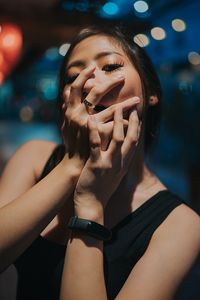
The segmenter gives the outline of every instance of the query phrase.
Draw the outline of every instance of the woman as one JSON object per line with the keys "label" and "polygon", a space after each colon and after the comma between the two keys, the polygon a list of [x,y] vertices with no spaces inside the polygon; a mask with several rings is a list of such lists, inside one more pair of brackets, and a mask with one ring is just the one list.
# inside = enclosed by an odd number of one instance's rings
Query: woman
{"label": "woman", "polygon": [[172,299],[181,281],[196,259],[200,246],[199,230],[200,226],[199,217],[177,197],[171,193],[147,167],[144,162],[144,148],[146,152],[155,134],[156,125],[159,119],[161,91],[159,81],[147,56],[141,49],[117,30],[104,30],[96,28],[82,30],[73,42],[65,58],[61,72],[60,91],[64,120],[62,127],[64,146],[57,146],[49,142],[37,141],[30,142],[21,147],[9,162],[2,177],[0,189],[1,199],[0,222],[1,270],[14,261],[19,274],[18,299],[77,299],[109,299],[159,300]]}

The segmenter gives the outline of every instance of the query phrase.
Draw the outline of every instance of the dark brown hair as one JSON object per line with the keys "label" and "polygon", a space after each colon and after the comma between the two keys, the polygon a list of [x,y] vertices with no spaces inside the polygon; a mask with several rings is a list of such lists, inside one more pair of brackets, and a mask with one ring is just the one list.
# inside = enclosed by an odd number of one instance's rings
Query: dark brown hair
{"label": "dark brown hair", "polygon": [[[61,108],[63,100],[62,96],[66,78],[66,66],[68,62],[72,52],[76,45],[85,39],[92,36],[99,35],[106,36],[119,45],[127,55],[140,76],[143,91],[143,95],[145,100],[144,111],[144,115],[143,117],[145,129],[145,149],[147,150],[150,146],[156,135],[159,126],[161,114],[161,102],[162,92],[160,82],[153,65],[150,59],[146,53],[143,48],[139,47],[130,37],[117,27],[113,28],[105,28],[97,26],[93,26],[84,29],[80,31],[78,35],[73,40],[69,49],[64,58],[60,73],[59,96],[60,106]],[[153,106],[149,106],[148,102],[151,95],[156,95],[159,100],[157,104]]]}

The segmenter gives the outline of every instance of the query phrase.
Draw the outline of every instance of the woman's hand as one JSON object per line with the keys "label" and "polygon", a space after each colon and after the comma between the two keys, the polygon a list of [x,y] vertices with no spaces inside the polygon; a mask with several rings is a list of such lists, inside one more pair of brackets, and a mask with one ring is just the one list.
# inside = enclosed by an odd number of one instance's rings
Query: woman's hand
{"label": "woman's hand", "polygon": [[[101,150],[101,141],[96,120],[95,121],[96,115],[91,116],[88,120],[89,135],[90,151],[90,155],[81,173],[75,190],[74,199],[75,214],[81,217],[93,219],[103,213],[103,211],[109,200],[127,171],[131,161],[132,161],[139,136],[140,126],[136,108],[130,114],[128,122],[128,127],[125,134],[123,119],[123,111],[122,107],[118,106],[115,111],[114,116],[114,122],[112,138],[106,151]],[[132,108],[140,102],[137,96],[132,99]]]}
{"label": "woman's hand", "polygon": [[[90,112],[83,102],[84,88],[85,83],[92,75],[95,69],[94,67],[92,68],[87,68],[82,71],[72,84],[65,87],[64,94],[64,101],[63,107],[64,121],[62,127],[62,134],[66,149],[66,155],[64,159],[69,163],[69,159],[73,163],[73,167],[77,168],[80,172],[89,156],[88,133],[87,125]],[[96,113],[96,119],[101,139],[101,143],[102,149],[106,149],[111,136],[112,136],[114,111],[118,105],[122,107],[124,111],[130,109],[132,103],[131,103],[130,99],[122,103],[113,105],[103,111]],[[112,76],[106,83],[100,83],[92,88],[91,89],[87,96],[94,107],[102,98],[102,97],[116,86],[120,84],[124,79],[123,75]],[[123,120],[125,126],[127,126],[127,120]]]}

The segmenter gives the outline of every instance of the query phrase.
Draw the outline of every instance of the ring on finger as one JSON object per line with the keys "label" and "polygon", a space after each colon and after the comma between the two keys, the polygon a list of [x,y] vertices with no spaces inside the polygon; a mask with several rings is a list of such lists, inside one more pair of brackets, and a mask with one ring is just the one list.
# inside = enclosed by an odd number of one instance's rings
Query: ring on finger
{"label": "ring on finger", "polygon": [[90,108],[94,108],[95,106],[85,98],[82,102],[86,107]]}

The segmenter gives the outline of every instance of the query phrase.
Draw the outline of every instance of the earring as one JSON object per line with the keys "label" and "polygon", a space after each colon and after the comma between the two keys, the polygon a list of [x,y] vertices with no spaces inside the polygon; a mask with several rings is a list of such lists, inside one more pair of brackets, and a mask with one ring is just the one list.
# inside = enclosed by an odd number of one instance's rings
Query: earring
{"label": "earring", "polygon": [[153,96],[150,96],[149,100],[149,104],[152,105],[152,106],[157,104],[158,103],[158,99],[156,95],[151,95]]}

